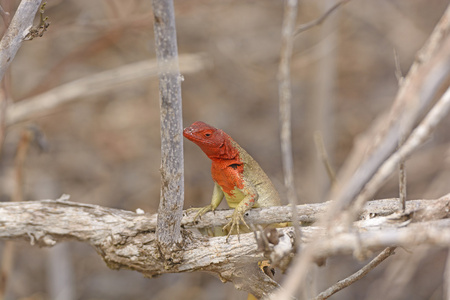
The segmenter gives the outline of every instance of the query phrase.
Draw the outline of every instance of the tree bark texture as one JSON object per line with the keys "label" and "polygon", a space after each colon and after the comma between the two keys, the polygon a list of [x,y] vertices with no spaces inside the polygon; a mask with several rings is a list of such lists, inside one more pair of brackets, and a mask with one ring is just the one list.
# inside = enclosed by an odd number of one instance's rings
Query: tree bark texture
{"label": "tree bark texture", "polygon": [[172,252],[182,241],[180,229],[180,224],[184,199],[184,172],[182,122],[181,87],[181,76],[179,71],[175,21],[173,2],[169,0],[153,0],[154,28],[159,74],[160,96],[161,142],[161,192],[158,219],[157,236],[165,260],[176,263],[180,258],[173,257]]}

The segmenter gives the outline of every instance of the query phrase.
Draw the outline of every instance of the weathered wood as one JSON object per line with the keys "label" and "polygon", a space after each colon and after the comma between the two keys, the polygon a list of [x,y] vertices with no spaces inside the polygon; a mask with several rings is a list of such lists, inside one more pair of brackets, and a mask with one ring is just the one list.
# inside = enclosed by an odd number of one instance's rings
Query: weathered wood
{"label": "weathered wood", "polygon": [[[10,203],[0,203],[0,238],[6,240],[20,239],[29,241],[33,245],[52,246],[61,241],[72,240],[88,243],[94,247],[110,268],[117,269],[123,268],[135,270],[149,277],[167,273],[206,271],[216,275],[223,281],[232,281],[236,287],[244,289],[258,296],[263,296],[272,292],[278,284],[257,272],[249,273],[258,261],[268,258],[276,262],[282,260],[287,255],[292,257],[294,232],[292,227],[277,228],[281,241],[276,245],[270,244],[268,249],[258,249],[254,233],[241,234],[240,241],[234,236],[227,242],[225,237],[210,238],[185,229],[180,232],[183,238],[180,249],[174,250],[173,256],[180,261],[167,261],[162,259],[156,235],[157,216],[109,208],[96,205],[71,202],[63,199]],[[407,209],[405,213],[398,213],[400,206],[397,199],[378,200],[367,204],[359,221],[354,223],[352,232],[334,232],[313,226],[302,227],[301,247],[311,242],[315,246],[314,259],[322,259],[339,254],[357,254],[359,258],[369,256],[374,252],[388,246],[398,246],[411,247],[422,244],[428,244],[446,248],[450,242],[450,197],[444,197],[437,200],[416,200],[407,202]],[[252,209],[245,218],[249,223],[290,221],[290,206]],[[199,222],[193,223],[194,214],[183,217],[182,223],[184,228],[192,228],[226,224],[230,210],[205,214]],[[324,212],[329,203],[302,205],[297,206],[301,219],[304,215],[311,222]],[[247,284],[242,284],[245,278]]]}
{"label": "weathered wood", "polygon": [[26,36],[29,32],[29,30],[32,26],[35,15],[41,3],[41,0],[22,0],[6,32],[0,42],[0,80],[4,78],[5,73],[15,56]]}
{"label": "weathered wood", "polygon": [[182,241],[180,229],[180,224],[184,199],[184,174],[182,122],[181,77],[179,70],[174,9],[172,0],[153,0],[152,4],[154,16],[154,30],[159,73],[160,105],[161,133],[161,193],[158,218],[157,237],[161,247],[161,251],[164,255],[164,259],[173,261],[172,253]]}

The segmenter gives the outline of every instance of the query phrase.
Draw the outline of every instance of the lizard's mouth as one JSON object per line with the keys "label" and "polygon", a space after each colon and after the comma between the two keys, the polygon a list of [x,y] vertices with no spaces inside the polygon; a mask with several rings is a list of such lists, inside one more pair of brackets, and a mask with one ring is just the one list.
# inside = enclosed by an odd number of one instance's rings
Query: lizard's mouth
{"label": "lizard's mouth", "polygon": [[195,136],[192,129],[188,127],[183,130],[183,136],[192,141],[194,141],[198,140]]}

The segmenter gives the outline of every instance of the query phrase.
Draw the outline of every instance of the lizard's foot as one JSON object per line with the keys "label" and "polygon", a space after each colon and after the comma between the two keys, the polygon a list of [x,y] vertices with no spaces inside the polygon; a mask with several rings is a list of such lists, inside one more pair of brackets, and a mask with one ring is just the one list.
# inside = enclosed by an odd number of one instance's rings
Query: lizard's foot
{"label": "lizard's foot", "polygon": [[244,219],[244,213],[240,213],[236,208],[231,216],[226,217],[232,219],[223,227],[223,231],[229,230],[226,240],[228,243],[228,239],[230,235],[234,230],[235,229],[238,236],[238,240],[240,241],[239,230],[240,226],[239,226],[241,221],[249,230],[250,228],[247,224]]}
{"label": "lizard's foot", "polygon": [[196,220],[207,212],[209,211],[213,211],[215,210],[211,204],[204,207],[196,208],[190,208],[186,210],[189,213],[193,212],[191,213],[197,212],[197,213],[194,218],[194,221],[196,221]]}

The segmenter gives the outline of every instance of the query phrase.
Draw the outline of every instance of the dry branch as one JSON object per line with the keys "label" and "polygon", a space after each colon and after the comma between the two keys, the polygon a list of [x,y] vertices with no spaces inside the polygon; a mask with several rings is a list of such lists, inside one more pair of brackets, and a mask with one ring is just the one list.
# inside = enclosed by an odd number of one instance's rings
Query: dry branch
{"label": "dry branch", "polygon": [[32,26],[35,15],[41,3],[41,0],[22,0],[5,34],[0,42],[0,80],[4,78],[5,73],[16,54],[29,31]]}
{"label": "dry branch", "polygon": [[[109,267],[116,269],[122,268],[133,269],[149,277],[166,273],[198,271],[208,271],[220,276],[222,280],[231,281],[239,288],[243,288],[242,282],[243,278],[250,278],[245,268],[250,268],[263,258],[263,254],[257,250],[254,234],[242,234],[240,241],[232,239],[227,243],[225,237],[209,238],[183,231],[183,248],[172,253],[179,261],[166,261],[162,259],[156,241],[156,215],[140,214],[88,204],[83,204],[61,200],[43,200],[30,202],[0,203],[0,239],[22,239],[41,246],[54,246],[58,241],[73,240],[90,243],[103,258]],[[347,233],[328,237],[323,229],[315,227],[303,227],[302,243],[308,243],[319,234],[321,239],[314,257],[319,260],[332,255],[357,253],[368,255],[385,247],[397,245],[410,247],[422,243],[445,247],[450,241],[450,233],[449,220],[441,220],[447,217],[450,198],[446,197],[438,200],[423,200],[409,201],[406,215],[413,216],[410,221],[418,223],[404,227],[404,218],[385,215],[396,211],[398,200],[394,199],[374,201],[365,208],[361,221],[355,225],[362,233]],[[250,210],[247,220],[261,220],[263,216],[273,216],[267,220],[287,221],[291,210],[288,206]],[[251,277],[250,281],[246,281],[245,287],[252,287],[251,292],[256,295],[266,295],[277,287],[276,283],[265,277]],[[208,219],[220,219],[223,225],[230,210],[216,212],[215,216],[211,213],[207,213],[200,223],[193,224],[193,215],[185,216],[182,222],[185,228],[205,226],[204,221],[209,227]],[[284,237],[279,249],[275,246],[274,253],[285,253],[293,250],[289,237],[294,234],[292,228],[277,229]],[[299,212],[313,215],[324,211],[328,204],[298,205]],[[283,209],[288,215],[281,219]],[[428,220],[436,220],[421,223]]]}
{"label": "dry branch", "polygon": [[[371,197],[373,196],[400,162],[410,156],[414,150],[418,148],[429,136],[433,132],[436,127],[450,111],[450,89],[449,87],[442,97],[430,111],[425,118],[413,132],[401,147],[401,148],[392,155],[385,161],[367,184],[356,200],[355,210],[358,211],[361,206]],[[450,56],[449,58],[448,65],[450,70]],[[450,52],[450,39],[448,49]]]}
{"label": "dry branch", "polygon": [[342,5],[343,5],[350,1],[351,0],[344,0],[337,3],[331,7],[322,15],[318,18],[307,23],[301,25],[296,28],[294,35],[296,36],[305,31],[310,29],[311,28],[317,26],[321,24],[336,10]]}
{"label": "dry branch", "polygon": [[[12,125],[19,122],[25,121],[31,118],[51,113],[55,108],[71,102],[78,99],[113,91],[122,88],[128,84],[140,82],[158,75],[157,61],[154,59],[124,65],[115,69],[105,71],[92,75],[87,76],[59,86],[36,96],[20,101],[9,106],[7,112],[7,125]],[[204,68],[207,64],[207,60],[203,54],[186,54],[180,56],[180,71],[186,74],[196,72]]]}
{"label": "dry branch", "polygon": [[355,273],[344,279],[339,281],[331,287],[324,291],[314,298],[314,300],[319,300],[328,299],[332,295],[341,290],[349,286],[366,275],[369,272],[377,266],[383,261],[394,253],[395,247],[389,247],[384,250],[366,265]]}
{"label": "dry branch", "polygon": [[[441,83],[441,78],[434,78],[431,71],[443,63],[436,60],[437,53],[442,49],[448,37],[450,30],[450,5],[424,45],[418,53],[417,58],[404,79],[397,93],[395,101],[389,112],[380,117],[368,131],[365,137],[356,141],[354,148],[338,175],[338,182],[347,184],[346,186],[336,188],[330,198],[340,200],[342,207],[351,202],[379,167],[397,147],[399,139],[403,136],[407,138],[414,124],[418,122],[419,117],[424,114],[429,103],[433,101]],[[434,80],[434,90],[424,86],[425,82],[430,79]],[[446,53],[442,52],[439,59],[446,60]],[[447,69],[447,74],[443,74],[443,78],[449,74]]]}
{"label": "dry branch", "polygon": [[[280,136],[281,142],[282,162],[284,177],[284,181],[289,201],[293,211],[293,218],[297,224],[297,218],[296,205],[298,202],[294,179],[294,169],[293,162],[292,141],[291,114],[292,98],[290,72],[290,64],[292,56],[294,37],[294,32],[298,7],[298,0],[289,0],[285,2],[283,25],[282,26],[282,39],[280,59],[278,74],[279,106]],[[296,226],[296,235],[300,237],[300,231]]]}
{"label": "dry branch", "polygon": [[161,246],[160,250],[166,260],[174,260],[173,251],[178,248],[183,240],[180,229],[184,199],[184,175],[182,107],[181,90],[181,83],[182,79],[179,69],[174,7],[172,0],[153,0],[152,5],[154,17],[154,28],[157,62],[158,60],[159,87],[161,134],[161,189],[158,213],[157,239]]}
{"label": "dry branch", "polygon": [[[135,270],[150,277],[160,274],[197,271],[209,271],[219,276],[222,280],[231,281],[239,288],[243,288],[243,278],[250,278],[245,268],[251,268],[265,256],[257,247],[254,234],[242,234],[240,240],[233,238],[227,242],[225,237],[209,238],[186,230],[182,231],[183,240],[182,248],[173,252],[174,261],[163,260],[156,241],[156,215],[141,214],[93,205],[70,202],[63,199],[8,203],[0,203],[0,238],[8,240],[15,239],[27,240],[33,245],[52,246],[61,241],[75,240],[91,244],[103,258],[109,267],[116,269],[123,268]],[[398,206],[398,199],[392,199],[373,201],[366,206],[360,221],[354,224],[355,232],[330,235],[322,228],[309,226],[302,229],[302,243],[309,243],[320,235],[320,241],[315,246],[314,259],[320,259],[339,254],[355,254],[369,256],[374,252],[392,246],[411,247],[420,244],[427,244],[445,247],[450,243],[450,222],[449,218],[450,196],[435,200],[420,200],[408,201],[406,214],[396,213]],[[256,220],[265,220],[289,221],[291,209],[287,206],[251,210],[246,217],[249,222]],[[230,209],[214,213],[207,213],[198,224],[193,222],[193,214],[184,217],[182,223],[184,228],[211,226],[211,219],[220,220],[219,224],[225,224]],[[246,281],[245,288],[252,287],[251,292],[258,296],[266,295],[279,285],[265,277],[251,277],[250,281]],[[280,242],[268,256],[273,257],[280,253],[292,251],[293,244],[290,238],[294,234],[292,227],[277,229],[283,235]],[[298,205],[298,211],[311,217],[317,219],[317,215],[325,211],[327,204]],[[408,221],[405,225],[405,217]]]}

